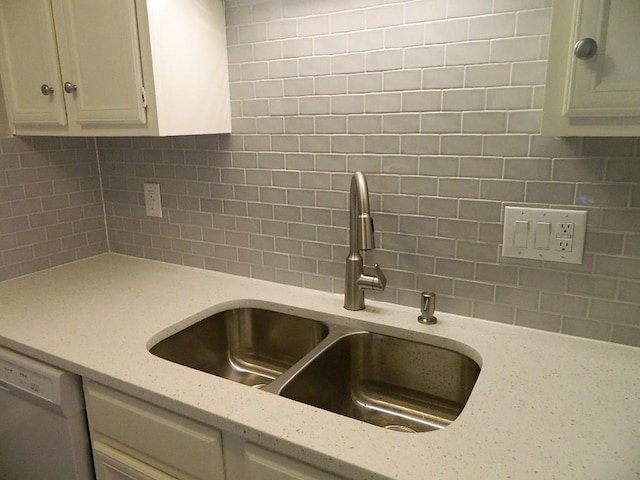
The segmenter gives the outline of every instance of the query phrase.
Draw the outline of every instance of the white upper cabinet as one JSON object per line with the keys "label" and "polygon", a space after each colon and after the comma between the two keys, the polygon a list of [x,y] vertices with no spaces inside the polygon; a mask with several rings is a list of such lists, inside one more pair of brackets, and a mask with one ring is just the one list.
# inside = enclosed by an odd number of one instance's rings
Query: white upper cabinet
{"label": "white upper cabinet", "polygon": [[62,86],[51,4],[50,0],[2,1],[0,20],[2,47],[2,75],[7,107],[11,116],[10,121],[15,125],[39,125],[51,128],[66,126],[67,122]]}
{"label": "white upper cabinet", "polygon": [[640,44],[640,2],[636,0],[560,0],[553,3],[553,15],[542,130],[542,135],[561,136],[640,136],[640,56],[637,49]]}
{"label": "white upper cabinet", "polygon": [[12,133],[20,135],[67,135],[82,136],[177,135],[227,133],[231,130],[224,13],[222,0],[113,0],[97,2],[93,0],[0,0],[1,72],[9,123]]}
{"label": "white upper cabinet", "polygon": [[64,83],[63,88],[70,99],[67,111],[70,123],[82,125],[100,124],[127,125],[141,125],[146,123],[146,114],[143,101],[143,91],[144,85],[142,73],[135,4],[134,0],[110,0],[106,3],[93,0],[54,0],[54,18],[60,45],[60,60]]}

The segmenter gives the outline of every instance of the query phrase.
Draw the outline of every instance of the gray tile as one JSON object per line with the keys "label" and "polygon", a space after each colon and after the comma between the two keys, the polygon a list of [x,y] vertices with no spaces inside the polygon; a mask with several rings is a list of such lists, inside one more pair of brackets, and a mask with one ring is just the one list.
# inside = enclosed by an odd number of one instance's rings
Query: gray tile
{"label": "gray tile", "polygon": [[502,133],[506,132],[507,126],[507,114],[504,112],[486,112],[467,112],[462,115],[462,131],[465,133]]}
{"label": "gray tile", "polygon": [[456,280],[454,283],[454,295],[463,298],[468,298],[476,300],[488,301],[492,301],[494,297],[494,286],[490,284],[486,284],[474,281]]}
{"label": "gray tile", "polygon": [[405,20],[408,22],[419,22],[439,20],[444,20],[447,15],[447,0],[416,0],[405,3]]}
{"label": "gray tile", "polygon": [[[226,3],[234,134],[159,138],[145,137],[97,138],[104,193],[100,186],[92,141],[49,137],[0,140],[0,278],[12,277],[107,250],[99,198],[104,194],[111,251],[341,293],[348,236],[347,199],[351,171],[367,171],[379,248],[366,256],[387,266],[391,282],[386,292],[371,298],[416,306],[419,289],[438,291],[440,310],[596,339],[637,344],[640,240],[638,139],[627,138],[552,138],[539,136],[551,9],[546,0],[411,0],[403,2],[381,0],[233,2]],[[530,205],[581,205],[590,211],[584,265],[567,266],[497,257],[502,239],[501,206],[526,203]],[[161,180],[167,215],[161,221],[145,218],[141,185],[146,180]]]}
{"label": "gray tile", "polygon": [[588,299],[584,297],[574,296],[558,293],[543,292],[541,295],[540,307],[543,311],[574,316],[586,316],[588,305]]}
{"label": "gray tile", "polygon": [[606,160],[606,180],[617,182],[633,182],[635,183],[640,182],[640,162],[638,162],[638,158],[618,158]]}
{"label": "gray tile", "polygon": [[519,276],[519,284],[525,287],[530,287],[537,288],[541,290],[557,291],[562,292],[566,291],[567,274],[562,272],[557,272],[539,269],[527,268],[521,268]]}
{"label": "gray tile", "polygon": [[580,205],[593,206],[627,206],[630,193],[630,188],[624,185],[592,184],[578,184],[576,192],[576,203]]}
{"label": "gray tile", "polygon": [[517,281],[518,271],[516,267],[504,265],[496,265],[492,264],[478,263],[476,266],[476,272],[475,279],[481,281],[488,283],[508,285],[516,285]]}
{"label": "gray tile", "polygon": [[425,42],[428,44],[435,44],[442,45],[444,48],[447,44],[454,43],[459,43],[467,40],[468,23],[467,19],[443,19],[442,21],[434,22],[429,22],[428,27],[425,32]]}
{"label": "gray tile", "polygon": [[569,205],[573,203],[575,192],[575,184],[567,183],[559,183],[533,182],[527,182],[525,200],[531,203],[553,204],[560,205]]}
{"label": "gray tile", "polygon": [[495,178],[500,178],[502,175],[504,159],[497,157],[462,157],[460,160],[460,176],[482,178],[480,177]]}
{"label": "gray tile", "polygon": [[601,320],[616,324],[632,325],[636,326],[640,325],[640,305],[595,299],[590,304],[588,317],[592,319]]}
{"label": "gray tile", "polygon": [[603,215],[601,223],[602,228],[606,230],[624,232],[640,232],[640,215],[637,209],[624,209],[619,208],[615,209],[609,209],[603,210]]}
{"label": "gray tile", "polygon": [[619,296],[618,295],[619,300],[628,302],[632,303],[636,303],[640,297],[640,283],[623,281],[620,283]]}
{"label": "gray tile", "polygon": [[421,115],[421,124],[420,131],[423,133],[460,133],[462,130],[462,114],[451,112],[443,112],[439,113],[428,113]]}
{"label": "gray tile", "polygon": [[511,158],[505,159],[504,170],[504,177],[507,179],[532,180],[549,180],[551,176],[551,169],[552,163],[551,159],[541,158],[522,157],[524,158]]}
{"label": "gray tile", "polygon": [[[408,68],[419,68],[438,67],[444,64],[445,47],[440,45],[436,46],[428,45],[419,47],[407,48],[404,51],[403,67]],[[443,82],[447,73],[440,71],[433,77],[437,77]],[[461,82],[457,75],[455,75],[456,80],[454,85],[458,86]]]}
{"label": "gray tile", "polygon": [[568,317],[564,317],[562,323],[561,331],[567,334],[591,339],[607,341],[610,337],[612,328],[612,324],[579,318]]}
{"label": "gray tile", "polygon": [[362,10],[356,10],[354,11],[350,11],[338,12],[331,16],[331,32],[344,32],[364,30],[365,24],[365,12]]}
{"label": "gray tile", "polygon": [[618,286],[618,282],[612,279],[606,278],[599,278],[592,275],[584,275],[568,274],[567,292],[574,294],[585,295],[594,298],[614,298]]}
{"label": "gray tile", "polygon": [[498,285],[495,292],[496,302],[503,304],[513,305],[526,308],[536,308],[539,306],[540,296],[538,291],[532,289],[516,288],[508,286],[504,286]]}
{"label": "gray tile", "polygon": [[436,261],[436,274],[446,277],[452,278],[469,279],[473,279],[474,264],[472,262],[460,260],[437,258]]}
{"label": "gray tile", "polygon": [[497,262],[498,256],[498,247],[494,244],[475,242],[459,241],[457,249],[457,258],[469,260],[476,262]]}
{"label": "gray tile", "polygon": [[561,327],[561,316],[552,314],[545,313],[538,311],[533,311],[518,309],[516,311],[516,319],[515,324],[521,326],[554,332],[559,332]]}
{"label": "gray tile", "polygon": [[478,198],[480,182],[476,179],[464,178],[440,178],[438,185],[438,194],[443,197],[470,198]]}
{"label": "gray tile", "polygon": [[620,325],[613,325],[611,340],[614,342],[634,346],[640,346],[640,328],[634,326]]}
{"label": "gray tile", "polygon": [[577,158],[579,159],[553,159],[553,170],[552,179],[558,181],[602,181],[604,176],[605,168],[605,161],[601,159]]}
{"label": "gray tile", "polygon": [[487,39],[491,39],[503,37],[511,37],[515,34],[516,20],[516,15],[513,13],[503,13],[505,14],[485,15],[477,17],[471,17],[469,20],[469,36],[471,40]]}
{"label": "gray tile", "polygon": [[508,324],[513,324],[514,322],[515,308],[508,306],[479,301],[473,301],[473,316],[479,318],[498,322]]}
{"label": "gray tile", "polygon": [[471,42],[457,43],[451,43],[446,45],[445,61],[447,65],[468,65],[489,63],[490,59],[491,46],[491,42],[487,41],[469,41]]}

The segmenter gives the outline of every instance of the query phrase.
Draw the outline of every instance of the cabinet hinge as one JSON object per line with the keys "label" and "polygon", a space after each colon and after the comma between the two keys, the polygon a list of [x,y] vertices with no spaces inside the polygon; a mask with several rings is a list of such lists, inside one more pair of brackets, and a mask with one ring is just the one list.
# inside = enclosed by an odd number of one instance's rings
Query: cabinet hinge
{"label": "cabinet hinge", "polygon": [[145,108],[145,110],[148,106],[147,104],[146,91],[144,87],[141,87],[140,91],[142,104],[143,108]]}

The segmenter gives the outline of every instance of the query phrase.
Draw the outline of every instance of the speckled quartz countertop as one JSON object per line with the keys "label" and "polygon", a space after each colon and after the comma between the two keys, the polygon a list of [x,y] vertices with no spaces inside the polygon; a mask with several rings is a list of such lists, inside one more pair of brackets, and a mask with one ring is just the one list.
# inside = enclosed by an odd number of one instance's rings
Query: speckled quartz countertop
{"label": "speckled quartz countertop", "polygon": [[[0,283],[0,344],[231,433],[241,434],[253,442],[350,478],[453,479],[640,479],[640,349],[615,345],[440,313],[438,325],[426,327],[417,323],[417,309],[369,301],[364,312],[348,312],[342,308],[342,296],[112,254],[107,254]],[[482,371],[465,409],[454,423],[441,431],[413,434],[389,431],[162,360],[147,351],[158,340],[219,310],[246,304],[267,307],[273,303],[292,312],[315,311],[317,317],[359,328],[406,336],[463,351],[481,363]]]}

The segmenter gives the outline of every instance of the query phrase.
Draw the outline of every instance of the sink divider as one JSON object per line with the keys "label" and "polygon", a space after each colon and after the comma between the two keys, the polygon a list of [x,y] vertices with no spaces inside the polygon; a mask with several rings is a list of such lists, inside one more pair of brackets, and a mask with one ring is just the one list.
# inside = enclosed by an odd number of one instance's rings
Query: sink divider
{"label": "sink divider", "polygon": [[260,389],[260,390],[279,395],[282,389],[304,368],[333,344],[342,338],[352,335],[362,333],[366,333],[366,330],[360,329],[356,329],[340,325],[323,322],[325,326],[329,329],[329,333],[323,340],[304,356],[282,374],[271,382]]}

